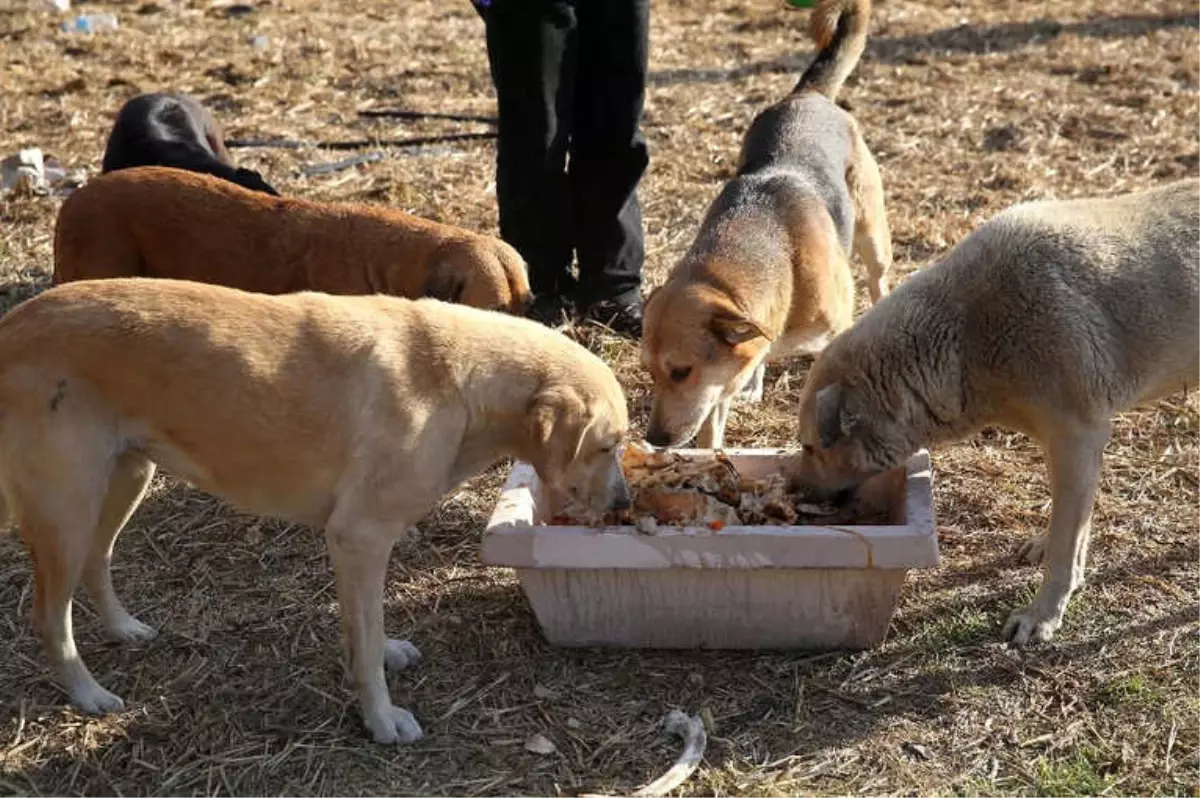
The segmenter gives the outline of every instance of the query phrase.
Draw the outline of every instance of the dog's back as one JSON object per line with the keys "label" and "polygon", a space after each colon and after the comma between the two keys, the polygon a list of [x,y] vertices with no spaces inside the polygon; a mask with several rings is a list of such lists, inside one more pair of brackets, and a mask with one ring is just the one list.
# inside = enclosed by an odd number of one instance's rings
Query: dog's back
{"label": "dog's back", "polygon": [[844,251],[849,251],[854,233],[854,212],[845,177],[854,146],[854,120],[833,101],[859,59],[865,46],[870,10],[870,0],[823,0],[812,13],[810,31],[820,50],[789,96],[757,115],[744,137],[736,176],[715,205],[736,208],[738,195],[761,198],[767,202],[777,202],[780,190],[786,195],[817,197],[831,215]]}
{"label": "dog's back", "polygon": [[793,96],[761,113],[753,122],[745,137],[737,176],[731,181],[718,204],[729,202],[740,194],[762,198],[769,202],[778,202],[781,197],[812,196],[818,198],[832,217],[843,249],[850,250],[854,232],[854,210],[845,177],[852,146],[852,137],[847,114],[820,94],[805,93]]}
{"label": "dog's back", "polygon": [[916,273],[834,344],[838,352],[855,346],[874,357],[914,337],[928,342],[919,355],[960,374],[963,387],[979,406],[1006,407],[1016,415],[1032,413],[1035,407],[1069,408],[1083,418],[1104,418],[1131,406],[1196,384],[1200,373],[1200,277],[1200,181],[1189,180],[1142,192],[1115,197],[1017,205],[993,218],[961,242],[941,261]]}
{"label": "dog's back", "polygon": [[302,217],[307,202],[269,198],[207,175],[165,167],[137,167],[99,176],[72,193],[64,202],[56,222],[54,283],[58,284],[87,279],[146,276],[167,277],[213,283],[257,291],[268,285],[279,288],[271,294],[305,289],[301,280],[286,280],[270,272],[275,253],[290,258],[304,254],[287,250],[297,242],[277,235],[279,225],[263,224],[263,219],[277,205],[289,202],[288,215]]}
{"label": "dog's back", "polygon": [[195,281],[272,294],[311,290],[343,295],[381,293],[412,298],[427,296],[517,313],[530,295],[523,262],[514,250],[491,237],[380,207],[316,203],[296,198],[267,197],[205,174],[160,167],[140,167],[97,177],[68,197],[59,213],[54,239],[55,284],[87,279],[145,276]]}

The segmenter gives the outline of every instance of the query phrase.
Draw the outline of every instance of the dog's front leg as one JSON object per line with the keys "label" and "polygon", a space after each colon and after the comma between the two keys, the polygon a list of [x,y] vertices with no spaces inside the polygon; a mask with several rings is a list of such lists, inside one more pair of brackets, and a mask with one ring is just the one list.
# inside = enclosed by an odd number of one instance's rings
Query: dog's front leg
{"label": "dog's front leg", "polygon": [[385,677],[385,663],[392,668],[404,667],[420,658],[415,648],[403,641],[390,641],[384,636],[383,605],[386,571],[393,540],[388,533],[390,526],[351,521],[346,523],[330,523],[326,530],[326,537],[335,573],[350,677],[357,691],[364,722],[375,741],[382,744],[409,743],[424,736],[420,727],[409,711],[392,705]]}
{"label": "dog's front leg", "polygon": [[1099,481],[1103,450],[1109,438],[1110,424],[1067,432],[1056,432],[1047,445],[1052,493],[1051,523],[1044,547],[1043,581],[1031,605],[1012,614],[1005,625],[1002,635],[1018,646],[1030,641],[1049,640],[1060,626],[1071,595],[1083,582],[1095,495]]}
{"label": "dog's front leg", "polygon": [[731,404],[733,398],[727,398],[715,404],[700,428],[697,438],[697,446],[702,449],[722,449],[725,428]]}
{"label": "dog's front leg", "polygon": [[765,379],[766,359],[764,358],[756,367],[750,379],[742,392],[742,399],[750,403],[761,403],[764,395],[764,385]]}

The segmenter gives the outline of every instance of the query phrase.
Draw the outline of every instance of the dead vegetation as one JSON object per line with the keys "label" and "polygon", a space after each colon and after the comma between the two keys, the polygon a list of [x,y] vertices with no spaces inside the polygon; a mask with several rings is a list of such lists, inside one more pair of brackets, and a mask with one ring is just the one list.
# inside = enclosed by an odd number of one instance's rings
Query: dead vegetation
{"label": "dead vegetation", "polygon": [[[629,791],[662,773],[679,751],[660,723],[670,708],[703,714],[710,726],[705,764],[680,790],[687,794],[1196,794],[1198,777],[1197,625],[1197,401],[1174,398],[1120,418],[1108,453],[1088,580],[1055,644],[1015,653],[995,642],[1002,619],[1036,586],[1037,574],[1011,556],[1019,542],[1047,524],[1048,494],[1041,455],[1025,438],[997,431],[935,453],[935,492],[944,567],[909,581],[886,645],[860,654],[563,651],[545,645],[510,572],[480,566],[477,539],[500,482],[498,469],[446,500],[395,557],[387,611],[389,629],[422,647],[426,662],[391,682],[396,703],[412,708],[430,735],[412,748],[386,749],[368,744],[341,676],[332,578],[319,534],[240,514],[164,479],[121,539],[114,578],[128,605],[163,632],[155,643],[135,650],[103,642],[83,600],[76,614],[79,637],[96,677],[127,698],[129,711],[94,720],[64,709],[27,619],[32,589],[28,559],[12,535],[0,540],[0,792],[61,794],[565,794]],[[882,166],[900,274],[925,264],[981,221],[1019,199],[1119,193],[1196,173],[1197,164],[1198,13],[1184,0],[1053,0],[1042,4],[880,0],[865,58],[844,93]],[[379,141],[488,131],[486,122],[360,117],[359,110],[392,108],[483,116],[494,113],[480,21],[465,0],[382,4],[350,0],[139,0],[78,7],[116,12],[121,29],[92,37],[60,33],[58,15],[31,0],[3,0],[0,14],[0,150],[37,145],[64,164],[96,169],[113,112],[135,92],[168,88],[192,92],[213,107],[233,138],[314,142]],[[807,13],[767,0],[655,3],[651,81],[646,121],[653,159],[643,190],[652,283],[685,249],[710,198],[732,169],[739,137],[755,111],[790,88],[810,52],[801,30]],[[490,140],[341,151],[241,148],[234,155],[287,193],[376,202],[480,230],[496,229]],[[56,198],[44,197],[0,203],[0,307],[10,306],[47,285]],[[766,405],[734,412],[730,445],[778,445],[791,437],[802,366],[770,371]],[[628,343],[580,330],[619,369],[637,418],[644,419],[646,380]],[[300,168],[377,150],[384,158],[354,169],[305,177]],[[554,754],[525,750],[534,733],[554,742]]]}

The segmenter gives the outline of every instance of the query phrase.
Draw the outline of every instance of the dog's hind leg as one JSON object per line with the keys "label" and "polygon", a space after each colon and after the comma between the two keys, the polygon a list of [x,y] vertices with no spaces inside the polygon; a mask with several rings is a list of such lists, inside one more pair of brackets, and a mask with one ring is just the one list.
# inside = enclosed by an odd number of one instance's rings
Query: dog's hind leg
{"label": "dog's hind leg", "polygon": [[867,147],[855,123],[852,133],[853,148],[846,178],[855,211],[854,249],[865,264],[868,274],[868,290],[873,305],[888,292],[888,276],[893,260],[892,245],[889,226],[887,220],[882,181],[877,164]]}
{"label": "dog's hind leg", "polygon": [[394,538],[389,532],[390,528],[405,529],[407,525],[369,522],[358,518],[337,518],[346,513],[337,513],[326,526],[326,537],[335,574],[349,675],[356,689],[365,725],[376,742],[383,744],[406,743],[422,738],[423,732],[411,713],[392,704],[385,676],[385,664],[394,668],[408,666],[420,656],[411,644],[386,640],[383,619],[383,605],[387,565]]}
{"label": "dog's hind leg", "polygon": [[1047,443],[1052,493],[1051,522],[1044,549],[1043,566],[1043,581],[1031,605],[1012,614],[1006,623],[1002,635],[1017,645],[1040,640],[1049,640],[1060,626],[1071,595],[1083,584],[1095,495],[1099,483],[1103,450],[1109,439],[1111,426],[1107,422],[1102,425],[1072,429],[1068,426],[1052,434]]}
{"label": "dog's hind leg", "polygon": [[95,479],[93,485],[73,485],[68,489],[47,485],[33,493],[16,487],[17,521],[21,536],[30,552],[35,567],[35,592],[33,614],[47,656],[72,703],[84,713],[99,714],[122,710],[124,705],[121,699],[101,686],[90,673],[77,650],[73,634],[72,617],[73,594],[84,568],[103,497],[103,483]]}
{"label": "dog's hind leg", "polygon": [[138,452],[127,451],[118,456],[109,479],[107,494],[102,505],[90,552],[83,571],[83,583],[108,634],[115,639],[127,642],[151,640],[156,634],[154,630],[127,612],[117,596],[112,584],[110,566],[113,548],[116,538],[142,500],[155,472],[155,465]]}

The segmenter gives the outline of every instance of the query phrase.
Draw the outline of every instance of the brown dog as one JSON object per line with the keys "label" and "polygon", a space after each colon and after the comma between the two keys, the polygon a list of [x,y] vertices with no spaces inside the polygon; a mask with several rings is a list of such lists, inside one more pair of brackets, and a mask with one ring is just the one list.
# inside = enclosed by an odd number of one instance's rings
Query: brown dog
{"label": "brown dog", "polygon": [[72,631],[72,595],[81,578],[108,633],[121,640],[148,640],[155,632],[127,612],[113,590],[109,567],[114,540],[143,497],[157,464],[246,510],[324,528],[335,573],[350,668],[367,728],[379,743],[409,742],[422,734],[411,714],[391,704],[383,669],[404,667],[420,656],[410,643],[385,638],[383,602],[388,556],[395,541],[451,488],[508,455],[530,462],[555,493],[597,509],[629,506],[618,446],[628,427],[624,394],[608,366],[580,345],[531,321],[439,302],[303,293],[272,297],[181,280],[118,279],[75,283],[45,292],[0,318],[0,488],[35,563],[34,615],[46,652],[75,706],[95,714],[122,709],[122,700],[95,682],[76,649]]}
{"label": "brown dog", "polygon": [[1113,415],[1138,404],[1197,385],[1200,375],[1200,232],[1200,181],[1193,179],[1138,193],[1102,199],[1028,203],[1014,207],[980,227],[938,263],[911,277],[829,345],[814,365],[801,394],[800,433],[803,449],[795,479],[801,486],[826,494],[851,491],[872,475],[896,467],[921,447],[962,438],[990,424],[1026,432],[1046,449],[1053,504],[1048,535],[1026,543],[1021,552],[1032,562],[1044,562],[1045,576],[1032,604],[1011,614],[1002,634],[1017,644],[1050,638],[1060,625],[1071,594],[1083,583],[1093,504]]}
{"label": "brown dog", "polygon": [[514,249],[498,239],[380,207],[321,203],[254,192],[209,175],[162,167],[141,167],[100,175],[72,194],[63,204],[55,232],[55,282],[133,276],[185,279],[275,295],[307,290],[346,295],[380,293],[409,298],[429,297],[484,308],[521,314],[530,297],[524,261]]}
{"label": "brown dog", "polygon": [[852,245],[867,265],[872,302],[884,295],[892,256],[880,174],[854,119],[832,101],[864,49],[868,26],[869,0],[821,0],[812,17],[812,35],[821,49],[789,97],[759,114],[745,136],[738,171],[713,203],[689,252],[647,303],[641,355],[654,380],[654,404],[646,439],[657,445],[680,445],[699,433],[700,447],[721,447],[730,403],[748,385],[751,399],[761,400],[764,363],[802,353],[815,353],[853,321],[854,285],[848,263]]}

